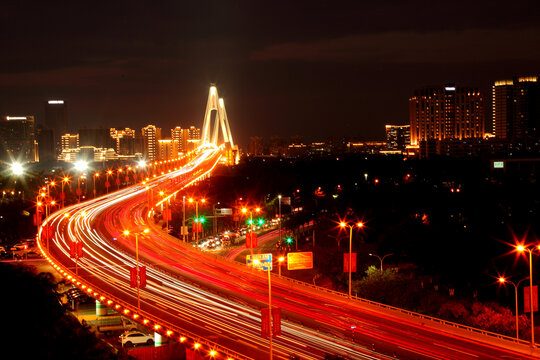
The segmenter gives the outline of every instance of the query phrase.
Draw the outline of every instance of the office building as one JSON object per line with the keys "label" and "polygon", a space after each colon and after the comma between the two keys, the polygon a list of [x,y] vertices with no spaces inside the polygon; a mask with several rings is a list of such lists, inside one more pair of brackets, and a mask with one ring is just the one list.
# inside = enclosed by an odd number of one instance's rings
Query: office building
{"label": "office building", "polygon": [[78,149],[79,147],[79,134],[71,134],[67,133],[67,134],[62,135],[61,140],[62,148],[61,146],[62,151],[72,149]]}
{"label": "office building", "polygon": [[513,138],[536,137],[539,135],[540,118],[540,83],[537,75],[527,77],[516,77],[511,80],[504,80],[496,81],[492,88],[492,110],[493,134],[498,138]]}
{"label": "office building", "polygon": [[36,130],[36,138],[38,145],[39,162],[50,162],[56,160],[56,145],[54,139],[54,133],[52,129],[45,128],[43,125],[37,125]]}
{"label": "office building", "polygon": [[410,125],[385,125],[386,137],[387,145],[388,149],[393,150],[405,150],[406,146],[410,144]]}
{"label": "office building", "polygon": [[68,125],[67,106],[64,100],[48,100],[45,106],[45,116],[44,127],[53,131],[53,135],[54,137],[56,154],[58,155],[61,151],[61,136],[68,132]]}
{"label": "office building", "polygon": [[15,161],[22,162],[36,162],[39,160],[37,148],[37,142],[35,139],[35,129],[34,116],[5,116],[0,121],[0,159],[9,162]]}
{"label": "office building", "polygon": [[484,134],[484,108],[483,97],[477,88],[457,87],[453,84],[449,84],[443,87],[430,87],[416,90],[413,97],[409,98],[410,137],[412,145],[418,145],[421,141],[434,140],[456,139],[483,138]]}

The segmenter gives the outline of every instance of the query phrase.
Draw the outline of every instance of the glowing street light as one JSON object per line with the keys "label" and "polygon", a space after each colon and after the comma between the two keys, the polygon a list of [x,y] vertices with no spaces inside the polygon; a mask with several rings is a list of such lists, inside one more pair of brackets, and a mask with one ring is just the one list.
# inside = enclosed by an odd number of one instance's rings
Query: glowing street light
{"label": "glowing street light", "polygon": [[22,164],[17,162],[15,162],[11,164],[11,171],[13,175],[19,176],[23,174],[24,173],[24,169]]}
{"label": "glowing street light", "polygon": [[532,247],[527,247],[522,244],[516,245],[516,250],[520,253],[524,253],[526,250],[529,254],[529,279],[530,283],[529,290],[530,301],[529,302],[530,306],[531,326],[531,347],[535,347],[534,328],[534,317],[533,294],[533,281],[532,258],[532,251],[536,249],[540,251],[540,245]]}
{"label": "glowing street light", "polygon": [[516,335],[516,339],[520,340],[519,339],[519,326],[518,305],[518,290],[519,284],[523,281],[528,279],[528,277],[525,278],[521,280],[516,284],[502,276],[498,278],[499,283],[502,284],[508,283],[514,286],[515,290],[515,319]]}
{"label": "glowing street light", "polygon": [[77,171],[81,172],[85,171],[88,167],[88,163],[85,161],[81,161],[83,160],[75,162],[74,167]]}
{"label": "glowing street light", "polygon": [[381,257],[379,255],[375,254],[369,253],[369,256],[376,257],[379,259],[380,263],[380,269],[382,274],[383,270],[383,262],[385,258],[394,254],[395,253],[390,253],[385,255]]}
{"label": "glowing street light", "polygon": [[348,295],[350,299],[352,297],[351,293],[352,277],[352,232],[354,227],[363,228],[364,226],[363,222],[359,222],[356,224],[349,224],[345,222],[340,222],[340,227],[346,229],[344,228],[349,228],[350,232],[349,241],[349,254],[348,273],[349,277],[348,286]]}
{"label": "glowing street light", "polygon": [[279,268],[278,266],[279,274],[280,277],[281,275],[281,266],[282,262],[286,259],[285,258],[284,256],[280,256],[278,259]]}

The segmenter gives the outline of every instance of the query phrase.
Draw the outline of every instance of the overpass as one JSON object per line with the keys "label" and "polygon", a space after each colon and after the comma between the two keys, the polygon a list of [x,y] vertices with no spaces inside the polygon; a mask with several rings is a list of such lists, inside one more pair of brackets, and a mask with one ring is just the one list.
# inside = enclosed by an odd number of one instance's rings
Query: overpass
{"label": "overpass", "polygon": [[[55,269],[68,281],[98,301],[144,325],[161,335],[182,343],[207,358],[224,359],[265,359],[269,357],[269,340],[261,337],[261,308],[267,307],[268,275],[252,268],[206,253],[163,232],[153,223],[153,209],[159,201],[158,192],[171,198],[196,181],[209,175],[222,160],[226,151],[234,147],[223,105],[220,116],[218,90],[211,87],[200,148],[185,157],[165,164],[153,164],[152,174],[139,184],[57,211],[45,220],[38,234],[40,249]],[[287,359],[291,354],[303,359],[322,359],[328,354],[354,359],[535,359],[539,353],[525,342],[409,312],[320,288],[272,274],[272,303],[283,311],[282,334],[273,339],[273,358]],[[146,267],[146,287],[138,289],[130,286],[130,269],[138,264]],[[82,244],[82,258],[73,254],[74,244]],[[208,109],[215,114],[215,122],[212,128]],[[222,132],[223,142],[219,143],[218,131]],[[52,229],[51,235],[43,229]]]}

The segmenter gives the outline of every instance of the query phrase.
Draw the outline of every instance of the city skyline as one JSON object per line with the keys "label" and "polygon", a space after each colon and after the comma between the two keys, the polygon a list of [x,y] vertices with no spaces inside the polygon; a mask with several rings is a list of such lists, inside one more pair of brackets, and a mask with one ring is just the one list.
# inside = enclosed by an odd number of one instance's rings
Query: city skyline
{"label": "city skyline", "polygon": [[[367,139],[383,139],[385,124],[408,124],[408,100],[417,88],[452,82],[468,87],[477,87],[487,99],[494,81],[538,74],[540,27],[536,21],[538,10],[533,1],[454,3],[450,7],[417,1],[409,4],[345,4],[337,8],[316,3],[274,3],[262,12],[257,4],[230,5],[216,3],[206,8],[165,2],[155,5],[109,4],[88,8],[80,4],[22,6],[10,3],[1,14],[2,40],[6,54],[0,61],[0,114],[34,115],[37,124],[44,123],[45,101],[62,98],[68,103],[69,130],[81,128],[86,124],[105,125],[112,123],[117,127],[141,127],[152,122],[167,129],[178,123],[203,124],[204,95],[209,84],[216,83],[224,97],[238,142],[245,147],[250,136],[273,135],[287,137],[302,134],[310,140],[346,134]],[[25,31],[18,31],[20,21],[25,22]],[[487,103],[486,116],[491,113]]]}

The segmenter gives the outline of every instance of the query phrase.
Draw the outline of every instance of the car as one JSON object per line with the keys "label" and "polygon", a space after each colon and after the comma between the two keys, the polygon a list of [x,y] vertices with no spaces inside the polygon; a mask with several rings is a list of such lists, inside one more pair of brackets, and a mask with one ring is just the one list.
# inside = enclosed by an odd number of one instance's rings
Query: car
{"label": "car", "polygon": [[154,339],[153,335],[145,334],[139,331],[129,331],[119,336],[119,341],[123,347],[127,347],[127,348],[145,344],[148,345],[154,345]]}
{"label": "car", "polygon": [[24,256],[28,251],[28,247],[25,245],[18,244],[9,248],[9,250],[13,258],[22,259]]}

